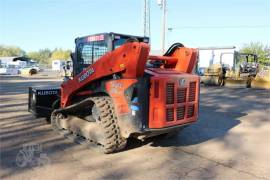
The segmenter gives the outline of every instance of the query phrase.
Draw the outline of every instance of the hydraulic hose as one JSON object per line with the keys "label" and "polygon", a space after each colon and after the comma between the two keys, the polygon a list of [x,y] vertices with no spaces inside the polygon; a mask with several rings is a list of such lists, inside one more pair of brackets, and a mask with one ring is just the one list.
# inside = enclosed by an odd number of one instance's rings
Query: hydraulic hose
{"label": "hydraulic hose", "polygon": [[185,46],[181,43],[174,43],[174,44],[170,46],[170,47],[166,52],[164,55],[165,56],[171,56],[177,48],[180,48]]}

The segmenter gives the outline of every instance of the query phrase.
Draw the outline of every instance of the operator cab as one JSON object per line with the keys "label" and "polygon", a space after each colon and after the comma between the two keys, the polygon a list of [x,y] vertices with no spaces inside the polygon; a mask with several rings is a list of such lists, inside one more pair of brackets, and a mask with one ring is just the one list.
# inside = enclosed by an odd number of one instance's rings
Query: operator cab
{"label": "operator cab", "polygon": [[257,72],[259,64],[258,63],[258,56],[256,54],[250,53],[238,53],[237,56],[237,62],[236,62],[238,65],[237,69],[239,66],[240,73],[249,73],[254,75],[255,76]]}
{"label": "operator cab", "polygon": [[111,32],[109,33],[104,33],[86,36],[84,37],[80,37],[75,39],[76,48],[75,49],[75,53],[72,54],[73,66],[73,74],[74,76],[80,73],[81,72],[90,65],[97,61],[99,58],[108,52],[112,51],[127,42],[134,41],[142,42],[147,43],[149,42],[149,38],[147,37],[134,36],[130,35],[119,34]]}

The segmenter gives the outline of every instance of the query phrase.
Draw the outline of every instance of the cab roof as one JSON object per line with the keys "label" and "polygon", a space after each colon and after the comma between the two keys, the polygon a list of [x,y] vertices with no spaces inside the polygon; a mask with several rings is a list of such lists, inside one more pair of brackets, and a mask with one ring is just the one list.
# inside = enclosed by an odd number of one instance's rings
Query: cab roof
{"label": "cab roof", "polygon": [[97,38],[102,38],[102,34],[103,35],[103,39],[104,38],[108,36],[114,36],[112,35],[116,36],[127,37],[131,37],[141,39],[141,38],[145,39],[149,39],[149,37],[140,36],[132,35],[123,34],[111,32],[106,32],[102,33],[99,33],[85,36],[79,37],[78,36],[75,40],[75,44],[78,41],[83,41],[88,39],[89,38],[93,37],[94,39]]}

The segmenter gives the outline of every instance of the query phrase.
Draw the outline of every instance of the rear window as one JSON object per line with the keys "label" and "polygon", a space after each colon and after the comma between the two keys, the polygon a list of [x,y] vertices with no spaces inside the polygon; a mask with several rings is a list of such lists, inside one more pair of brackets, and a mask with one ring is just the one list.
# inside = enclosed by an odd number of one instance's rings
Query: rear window
{"label": "rear window", "polygon": [[149,39],[147,38],[135,37],[123,36],[117,35],[116,37],[115,35],[115,40],[113,41],[113,45],[114,49],[115,49],[126,43],[128,39],[135,39],[140,42],[143,42],[148,43],[149,41]]}
{"label": "rear window", "polygon": [[106,41],[93,41],[95,42],[91,42],[83,43],[79,44],[78,49],[78,64],[83,64],[85,65],[92,64],[102,56],[108,51],[107,46],[105,42]]}
{"label": "rear window", "polygon": [[114,49],[115,49],[119,47],[125,43],[127,39],[121,38],[122,39],[118,39],[114,40]]}

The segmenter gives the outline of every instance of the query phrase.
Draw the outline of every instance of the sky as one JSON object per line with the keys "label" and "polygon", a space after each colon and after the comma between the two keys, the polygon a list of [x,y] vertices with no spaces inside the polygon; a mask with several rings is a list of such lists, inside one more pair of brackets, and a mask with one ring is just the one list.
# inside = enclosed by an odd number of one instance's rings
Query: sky
{"label": "sky", "polygon": [[[0,45],[13,45],[18,46],[26,51],[35,51],[42,48],[48,48],[52,49],[57,48],[74,49],[74,39],[77,37],[104,32],[113,32],[136,35],[143,35],[142,14],[143,0],[0,0]],[[198,1],[178,0],[167,0],[167,28],[174,28],[166,33],[166,45],[167,47],[173,43],[180,42],[189,47],[230,46],[235,46],[240,49],[244,44],[252,42],[260,42],[270,45],[270,0],[202,0]],[[157,50],[161,49],[161,10],[156,0],[151,0],[151,50]]]}

